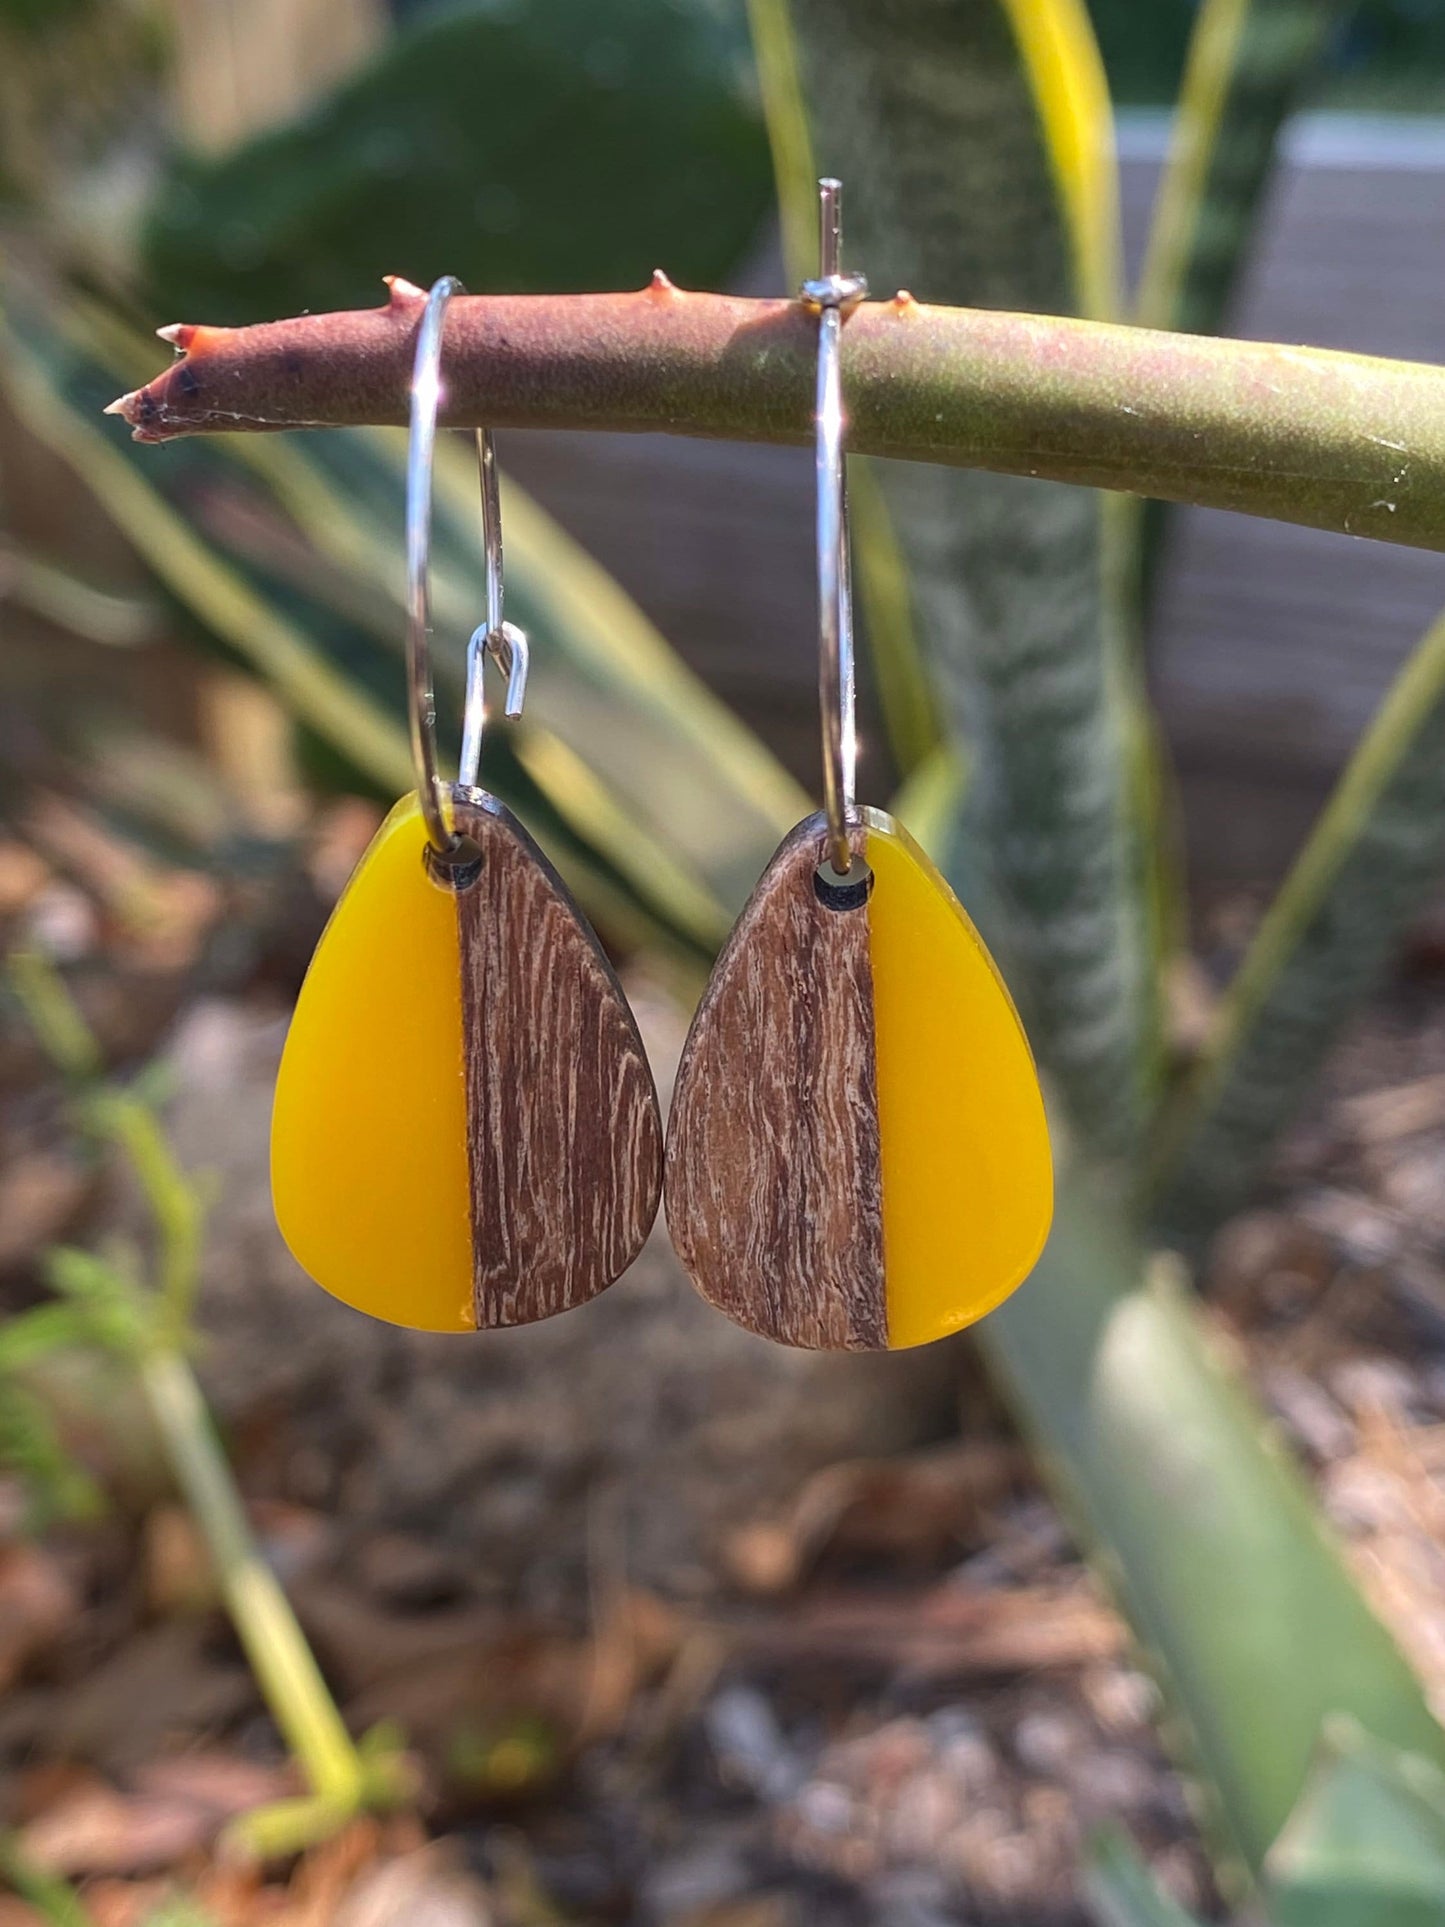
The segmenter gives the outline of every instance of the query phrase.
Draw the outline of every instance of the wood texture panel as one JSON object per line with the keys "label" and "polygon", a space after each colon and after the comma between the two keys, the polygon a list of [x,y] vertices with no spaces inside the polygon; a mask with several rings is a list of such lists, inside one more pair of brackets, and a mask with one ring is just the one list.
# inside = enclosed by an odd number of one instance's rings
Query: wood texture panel
{"label": "wood texture panel", "polygon": [[[815,895],[814,874],[825,853],[825,824],[815,815],[792,832],[766,870],[720,958],[692,1024],[679,1069],[668,1134],[666,1194],[669,1229],[679,1255],[703,1295],[742,1326],[799,1347],[864,1350],[888,1346],[883,1260],[880,1148],[867,908],[830,910]],[[860,826],[851,844],[861,854],[866,834]]]}
{"label": "wood texture panel", "polygon": [[483,857],[477,880],[457,893],[476,1321],[481,1330],[534,1321],[582,1304],[612,1283],[637,1255],[656,1217],[661,1185],[663,1137],[655,1088],[631,1011],[600,947],[544,856],[504,806],[482,792],[456,793],[456,829],[476,843]]}

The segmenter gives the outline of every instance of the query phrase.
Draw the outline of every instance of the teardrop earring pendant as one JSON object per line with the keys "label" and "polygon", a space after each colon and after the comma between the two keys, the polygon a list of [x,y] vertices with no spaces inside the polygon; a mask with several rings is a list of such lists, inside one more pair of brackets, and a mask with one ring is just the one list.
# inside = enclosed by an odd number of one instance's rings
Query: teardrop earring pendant
{"label": "teardrop earring pendant", "polygon": [[663,1136],[656,1093],[634,1020],[600,946],[543,854],[504,804],[477,786],[483,736],[485,667],[489,656],[507,676],[506,714],[521,713],[528,666],[527,639],[504,619],[498,483],[490,434],[478,432],[488,616],[470,640],[459,783],[439,778],[430,651],[429,563],[432,475],[446,306],[460,284],[448,277],[433,286],[418,322],[407,477],[408,693],[417,792],[398,803],[363,856],[322,937],[297,1001],[278,1077],[272,1121],[272,1192],[277,1221],[294,1256],[319,1284],[357,1309],[398,1324],[449,1332],[533,1322],[587,1301],[616,1279],[642,1247],[658,1211]]}
{"label": "teardrop earring pendant", "polygon": [[744,1327],[784,1343],[811,1348],[882,1349],[922,1344],[970,1324],[1004,1299],[1027,1275],[1043,1246],[1052,1216],[1052,1167],[1042,1097],[1027,1040],[1001,975],[960,903],[909,833],[885,812],[855,806],[854,667],[840,364],[841,330],[867,284],[839,271],[840,185],[821,182],[822,276],[802,291],[818,322],[817,515],[824,810],[796,827],[771,861],[718,960],[688,1035],[677,1077],[666,1145],[665,1209],[674,1246],[702,1295]]}

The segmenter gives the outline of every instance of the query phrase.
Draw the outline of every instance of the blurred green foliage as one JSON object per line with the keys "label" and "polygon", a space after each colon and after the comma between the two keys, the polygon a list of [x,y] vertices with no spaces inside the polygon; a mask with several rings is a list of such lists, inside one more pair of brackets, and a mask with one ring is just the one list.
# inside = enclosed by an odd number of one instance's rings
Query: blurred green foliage
{"label": "blurred green foliage", "polygon": [[1272,1849],[1264,1872],[1272,1927],[1420,1927],[1435,1927],[1445,1916],[1445,1775],[1416,1757],[1381,1746],[1350,1721],[1331,1722],[1307,1786],[1295,1812]]}
{"label": "blurred green foliage", "polygon": [[[1316,83],[1318,97],[1358,106],[1402,107],[1433,104],[1445,91],[1445,12],[1432,0],[1361,0],[1348,27],[1336,34],[1329,64]],[[1167,106],[1176,99],[1200,0],[1088,0],[1116,101],[1129,106]]]}
{"label": "blurred green foliage", "polygon": [[378,301],[380,272],[395,271],[422,285],[451,272],[475,292],[643,286],[659,265],[681,286],[711,286],[726,278],[757,234],[771,193],[768,160],[739,10],[693,0],[529,0],[528,4],[467,5],[423,17],[402,29],[371,65],[300,120],[216,160],[178,160],[149,204],[143,272],[158,308],[190,319],[235,322]]}

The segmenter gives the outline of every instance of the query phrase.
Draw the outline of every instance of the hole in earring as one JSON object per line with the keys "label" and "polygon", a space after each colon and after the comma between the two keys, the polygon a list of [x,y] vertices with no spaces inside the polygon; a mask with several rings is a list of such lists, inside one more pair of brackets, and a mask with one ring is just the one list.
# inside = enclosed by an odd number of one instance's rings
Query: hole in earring
{"label": "hole in earring", "polygon": [[424,850],[424,863],[429,878],[441,888],[458,893],[471,887],[480,875],[483,862],[481,848],[470,838],[458,836],[449,850],[439,851],[429,842]]}
{"label": "hole in earring", "polygon": [[874,873],[861,856],[855,855],[847,873],[840,873],[830,860],[819,864],[814,873],[814,890],[819,901],[827,908],[837,911],[849,911],[865,905],[873,885]]}

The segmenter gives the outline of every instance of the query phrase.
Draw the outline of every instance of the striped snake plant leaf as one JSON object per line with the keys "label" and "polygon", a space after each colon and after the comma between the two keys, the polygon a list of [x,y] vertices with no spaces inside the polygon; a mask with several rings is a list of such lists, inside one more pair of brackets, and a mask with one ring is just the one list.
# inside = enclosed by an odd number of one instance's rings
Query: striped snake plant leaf
{"label": "striped snake plant leaf", "polygon": [[[717,947],[780,838],[810,807],[805,793],[761,743],[685,664],[621,586],[516,485],[503,480],[508,609],[534,643],[524,724],[492,733],[506,760],[511,738],[516,761],[583,845],[589,844],[657,906],[667,923],[706,955]],[[390,655],[400,650],[404,631],[404,437],[389,431],[340,431],[334,434],[209,441],[202,445],[241,472],[259,476],[316,555],[334,564],[333,595],[344,582]],[[461,698],[462,646],[485,606],[476,463],[468,438],[446,436],[436,458],[433,521],[434,666],[440,687]],[[141,354],[140,345],[97,316],[90,330],[113,357]],[[388,665],[384,688],[397,701],[400,683]]]}
{"label": "striped snake plant leaf", "polygon": [[73,567],[59,562],[5,531],[0,533],[0,575],[6,600],[78,637],[118,649],[140,647],[154,638],[159,630],[158,610],[134,595],[88,579]]}
{"label": "striped snake plant leaf", "polygon": [[[1042,1259],[1022,1288],[978,1327],[980,1342],[1041,1452],[1045,1470],[1160,1679],[1175,1717],[1165,1731],[1206,1782],[1224,1840],[1256,1872],[1303,1793],[1320,1737],[1336,1714],[1347,1713],[1381,1741],[1445,1764],[1445,1741],[1409,1668],[1354,1586],[1328,1537],[1303,1480],[1272,1438],[1263,1414],[1212,1342],[1198,1306],[1163,1265],[1152,1272],[1121,1211],[1081,1161],[1060,1185],[1054,1230]],[[946,856],[956,772],[941,763],[908,784],[896,804],[936,856]]]}
{"label": "striped snake plant leaf", "polygon": [[[1302,1103],[1340,1029],[1382,976],[1406,926],[1445,862],[1445,787],[1436,774],[1445,746],[1445,630],[1445,624],[1429,632],[1377,715],[1255,939],[1231,989],[1216,1040],[1176,1103],[1155,1157],[1160,1222],[1174,1235],[1203,1235],[1246,1198],[1275,1139]],[[1347,0],[1206,0],[1195,27],[1170,159],[1159,195],[1139,296],[1139,318],[1145,325],[1210,333],[1220,325],[1240,268],[1285,117],[1350,7]],[[1151,550],[1164,506],[1151,502],[1140,534]]]}
{"label": "striped snake plant leaf", "polygon": [[[7,327],[3,376],[34,431],[66,455],[168,588],[205,629],[269,682],[289,708],[377,792],[392,796],[412,785],[403,714],[399,475],[392,451],[362,433],[336,437],[341,482],[320,461],[328,438],[271,447],[259,456],[210,439],[157,461],[98,419],[99,405],[137,343],[112,320],[80,308],[48,319],[45,331]],[[623,941],[660,941],[698,961],[714,950],[750,880],[784,829],[807,809],[803,795],[676,659],[618,587],[518,495],[510,502],[521,537],[509,533],[509,573],[517,587],[515,614],[532,623],[538,656],[555,664],[524,724],[494,730],[487,747],[488,780],[521,810],[598,920]],[[466,582],[456,561],[438,567],[438,616],[453,615],[457,648],[435,650],[445,732],[459,711],[462,647],[484,603],[474,509],[468,527],[438,480],[437,554],[468,552]],[[697,864],[660,802],[618,792],[594,751],[628,744],[643,782],[649,769],[687,769]],[[541,587],[530,601],[524,589],[529,565]],[[636,702],[639,683],[649,683],[649,706]]]}
{"label": "striped snake plant leaf", "polygon": [[1275,1140],[1302,1106],[1342,1028],[1382,978],[1407,928],[1445,869],[1445,621],[1442,617],[1423,638],[1374,717],[1259,929],[1231,985],[1215,1039],[1167,1115],[1154,1174],[1155,1216],[1168,1233],[1192,1238],[1204,1235],[1247,1199]]}
{"label": "striped snake plant leaf", "polygon": [[98,411],[66,385],[79,372],[42,351],[38,332],[19,329],[7,314],[0,337],[0,384],[23,426],[68,462],[106,513],[151,567],[158,580],[206,631],[229,642],[301,719],[341,746],[357,772],[383,792],[407,785],[411,765],[404,731],[374,698],[319,652],[305,632],[233,567],[227,565],[126,455],[124,441],[98,419]]}
{"label": "striped snake plant leaf", "polygon": [[1355,0],[1204,0],[1195,22],[1165,170],[1155,204],[1137,298],[1137,320],[1145,327],[1202,334],[1219,332],[1244,264],[1284,125]]}
{"label": "striped snake plant leaf", "polygon": [[[780,838],[809,807],[806,795],[736,717],[692,674],[621,587],[525,493],[502,480],[508,613],[530,636],[532,660],[524,718],[492,732],[484,756],[503,741],[584,843],[591,842],[705,954],[716,948]],[[265,438],[234,446],[234,457],[266,480],[319,553],[365,587],[372,618],[395,649],[404,635],[404,438],[393,431],[344,431],[304,439]],[[462,438],[448,439],[435,466],[432,574],[436,675],[459,698],[463,644],[485,607],[475,457]]]}
{"label": "striped snake plant leaf", "polygon": [[1062,1184],[1054,1233],[1035,1273],[980,1329],[1082,1537],[1099,1549],[1101,1566],[1177,1718],[1167,1728],[1205,1779],[1224,1838],[1256,1874],[1304,1792],[1322,1734],[1336,1716],[1347,1715],[1376,1740],[1445,1766],[1445,1733],[1432,1717],[1419,1682],[1352,1582],[1299,1471],[1272,1438],[1255,1402],[1210,1339],[1197,1305],[1164,1259],[1151,1268],[1087,1175],[1077,1170]]}
{"label": "striped snake plant leaf", "polygon": [[[1107,550],[1106,516],[1096,495],[1041,482],[888,463],[878,470],[910,579],[925,654],[951,730],[969,756],[969,839],[989,854],[1009,927],[989,931],[1006,955],[1037,1046],[1086,1142],[1102,1157],[1127,1154],[1141,1136],[1153,1068],[1152,1000],[1147,990],[1147,923],[1132,818],[1141,727]],[[1117,223],[1107,93],[1080,0],[753,0],[776,34],[791,25],[814,156],[846,182],[845,257],[869,275],[875,295],[909,287],[927,301],[1100,314],[1113,304],[1117,270]]]}
{"label": "striped snake plant leaf", "polygon": [[[32,342],[5,324],[0,327],[0,388],[26,428],[69,463],[95,499],[196,627],[194,633],[218,646],[268,685],[304,729],[329,750],[351,785],[385,799],[411,788],[413,777],[405,727],[390,702],[368,685],[378,680],[379,658],[359,627],[337,620],[333,610],[290,594],[262,574],[227,559],[194,525],[194,521],[127,456],[127,444],[96,421],[94,393],[78,401],[55,383],[53,363],[34,354]],[[523,809],[536,835],[594,921],[627,947],[657,944],[678,949],[683,964],[697,953],[599,862],[593,850],[567,836],[565,820],[515,764],[496,786]],[[182,463],[168,472],[184,500],[196,471]],[[103,370],[91,374],[96,393],[114,378]]]}

